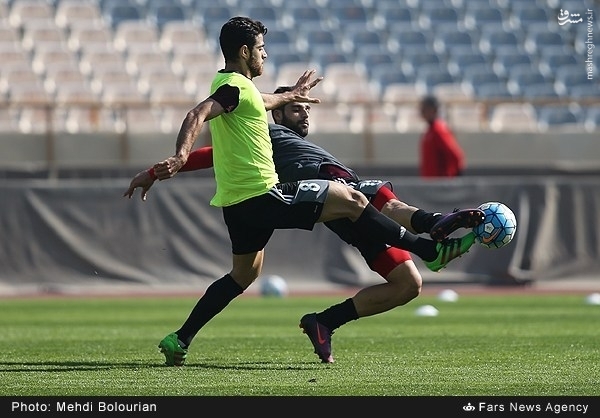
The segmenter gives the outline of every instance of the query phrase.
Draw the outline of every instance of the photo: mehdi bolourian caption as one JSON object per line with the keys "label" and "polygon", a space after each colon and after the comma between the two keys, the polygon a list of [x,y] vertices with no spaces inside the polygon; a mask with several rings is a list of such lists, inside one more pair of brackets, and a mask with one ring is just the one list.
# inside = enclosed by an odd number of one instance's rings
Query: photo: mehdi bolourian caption
{"label": "photo: mehdi bolourian caption", "polygon": [[153,403],[139,402],[105,401],[95,400],[93,401],[78,402],[76,401],[59,401],[47,403],[41,402],[21,402],[15,401],[11,403],[11,412],[101,412],[108,412],[112,413],[117,412],[157,412],[157,404]]}

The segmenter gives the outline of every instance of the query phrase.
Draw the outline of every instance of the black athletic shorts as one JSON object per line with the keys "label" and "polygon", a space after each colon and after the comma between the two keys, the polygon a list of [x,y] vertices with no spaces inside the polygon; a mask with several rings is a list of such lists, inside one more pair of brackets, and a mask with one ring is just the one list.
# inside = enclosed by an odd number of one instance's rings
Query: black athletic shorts
{"label": "black athletic shorts", "polygon": [[224,220],[227,226],[232,246],[232,254],[241,255],[256,252],[263,249],[276,229],[295,229],[312,230],[322,211],[325,198],[329,187],[327,180],[306,180],[302,181],[278,184],[266,193],[231,206],[223,207],[222,211]]}
{"label": "black athletic shorts", "polygon": [[[383,252],[389,248],[388,245],[372,237],[363,235],[358,232],[350,219],[343,218],[324,223],[328,228],[334,232],[344,241],[348,244],[357,248],[369,266],[372,266],[373,261]],[[366,195],[369,201],[373,200],[377,194],[378,190],[383,187],[392,189],[392,185],[389,181],[373,180],[363,180],[357,182],[351,179],[342,181]]]}

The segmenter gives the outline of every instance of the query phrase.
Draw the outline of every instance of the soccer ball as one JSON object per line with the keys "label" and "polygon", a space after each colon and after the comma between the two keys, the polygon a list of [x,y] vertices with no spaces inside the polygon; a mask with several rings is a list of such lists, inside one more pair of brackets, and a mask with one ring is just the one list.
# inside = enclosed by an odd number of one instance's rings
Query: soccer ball
{"label": "soccer ball", "polygon": [[281,277],[277,275],[268,275],[260,279],[260,292],[262,296],[267,297],[283,297],[287,296],[289,290],[286,281]]}
{"label": "soccer ball", "polygon": [[515,215],[509,207],[502,203],[493,201],[481,204],[478,208],[485,213],[485,220],[479,225],[473,228],[477,242],[488,248],[500,248],[510,243],[516,233],[517,223]]}

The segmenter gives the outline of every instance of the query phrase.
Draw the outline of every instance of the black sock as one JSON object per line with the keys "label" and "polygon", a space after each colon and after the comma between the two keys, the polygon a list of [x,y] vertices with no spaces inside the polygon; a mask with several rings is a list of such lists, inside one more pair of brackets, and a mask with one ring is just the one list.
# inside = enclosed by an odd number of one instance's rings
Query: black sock
{"label": "black sock", "polygon": [[332,306],[326,309],[322,312],[316,315],[317,321],[329,329],[331,332],[346,323],[359,318],[353,302],[350,298],[343,302]]}
{"label": "black sock", "polygon": [[235,298],[243,293],[243,289],[237,284],[228,273],[225,276],[215,281],[207,288],[205,293],[198,301],[185,322],[182,326],[176,333],[180,341],[184,343],[186,347],[190,345],[197,332],[210,320],[220,312]]}
{"label": "black sock", "polygon": [[426,239],[418,236],[406,231],[397,247],[403,249],[412,253],[418,256],[425,261],[432,261],[437,258],[436,243],[430,239]]}
{"label": "black sock", "polygon": [[368,204],[358,219],[354,223],[355,226],[360,233],[380,240],[384,243],[399,248],[403,248],[402,243],[402,239],[407,230],[390,218],[378,211],[372,204]]}
{"label": "black sock", "polygon": [[411,218],[411,225],[414,230],[418,233],[430,233],[431,229],[441,214],[439,213],[435,213],[427,212],[419,208],[416,212],[414,212]]}

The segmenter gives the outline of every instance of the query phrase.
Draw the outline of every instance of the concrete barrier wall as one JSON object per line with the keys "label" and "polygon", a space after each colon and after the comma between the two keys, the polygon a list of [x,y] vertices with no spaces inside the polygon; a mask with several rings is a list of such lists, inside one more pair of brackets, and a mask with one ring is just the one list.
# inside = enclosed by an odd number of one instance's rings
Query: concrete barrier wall
{"label": "concrete barrier wall", "polygon": [[[29,166],[44,167],[144,167],[173,153],[176,135],[146,133],[123,135],[105,133],[69,135],[57,133],[49,139],[44,135],[1,134],[0,169],[5,168]],[[468,168],[503,167],[507,169],[545,168],[600,169],[600,135],[596,133],[569,133],[563,132],[510,134],[506,133],[481,133],[463,132],[457,134],[458,141],[465,150]],[[419,133],[365,135],[321,133],[310,136],[311,140],[324,147],[346,163],[360,166],[417,167]],[[198,145],[209,143],[209,139],[204,138],[198,141]]]}
{"label": "concrete barrier wall", "polygon": [[[191,172],[179,174],[176,179],[155,184],[146,202],[142,202],[137,194],[132,201],[122,196],[131,178],[39,180],[0,180],[0,288],[80,286],[135,284],[151,286],[206,285],[230,270],[231,248],[220,210],[208,205],[215,188],[213,179],[200,177]],[[446,212],[492,200],[502,201],[513,209],[518,220],[517,237],[506,247],[494,251],[475,244],[470,252],[438,273],[428,271],[417,256],[413,257],[427,282],[469,282],[489,284],[508,284],[569,278],[598,277],[600,266],[600,220],[600,177],[529,176],[531,177],[467,177],[428,182],[417,178],[390,178],[399,197],[409,203],[428,210]],[[264,274],[278,274],[289,280],[312,283],[335,282],[354,286],[383,280],[367,268],[356,249],[348,246],[321,224],[313,231],[287,230],[277,231],[268,245]]]}

